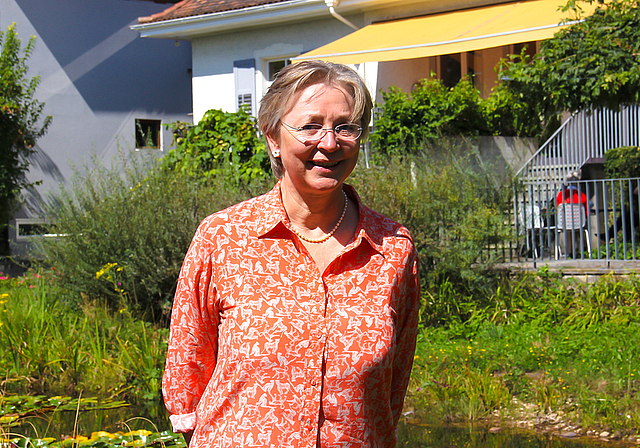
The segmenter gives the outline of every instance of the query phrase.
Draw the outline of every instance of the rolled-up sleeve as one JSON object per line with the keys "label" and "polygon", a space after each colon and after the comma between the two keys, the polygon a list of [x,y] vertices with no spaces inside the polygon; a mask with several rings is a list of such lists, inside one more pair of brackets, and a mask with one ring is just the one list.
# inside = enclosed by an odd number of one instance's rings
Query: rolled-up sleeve
{"label": "rolled-up sleeve", "polygon": [[193,430],[197,423],[195,409],[212,375],[216,364],[217,350],[217,329],[218,321],[217,292],[214,279],[214,270],[210,254],[208,237],[204,223],[198,229],[185,258],[178,282],[173,305],[170,332],[170,337],[162,387],[165,404],[170,414],[170,419],[176,432],[187,432]]}

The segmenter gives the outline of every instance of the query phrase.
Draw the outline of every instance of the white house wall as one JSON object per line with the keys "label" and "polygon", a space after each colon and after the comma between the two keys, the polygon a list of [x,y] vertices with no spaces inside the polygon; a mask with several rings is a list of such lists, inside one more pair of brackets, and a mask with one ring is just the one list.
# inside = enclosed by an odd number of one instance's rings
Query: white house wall
{"label": "white house wall", "polygon": [[[262,97],[266,84],[262,82],[265,78],[261,61],[268,59],[293,56],[313,49],[349,34],[353,30],[327,13],[326,19],[280,26],[248,30],[193,39],[192,43],[193,61],[193,106],[194,122],[198,122],[208,109],[236,110],[236,100],[233,73],[234,61],[249,59],[255,59],[257,84],[256,88],[258,99]],[[348,19],[361,26],[361,16],[349,16]]]}
{"label": "white house wall", "polygon": [[[24,47],[31,35],[36,37],[35,49],[28,61],[29,77],[40,76],[42,80],[35,97],[45,103],[43,116],[52,115],[52,122],[47,134],[37,141],[37,152],[32,159],[28,178],[30,182],[43,182],[26,197],[30,206],[18,211],[16,219],[36,218],[40,198],[71,178],[74,166],[84,166],[93,153],[108,165],[121,150],[126,153],[135,150],[135,119],[152,119],[167,123],[175,121],[191,121],[191,50],[189,42],[177,42],[161,39],[142,39],[130,27],[138,18],[162,11],[167,5],[150,2],[114,0],[0,0],[0,27],[4,32],[13,22]],[[163,130],[163,151],[168,150],[172,140],[171,131]]]}

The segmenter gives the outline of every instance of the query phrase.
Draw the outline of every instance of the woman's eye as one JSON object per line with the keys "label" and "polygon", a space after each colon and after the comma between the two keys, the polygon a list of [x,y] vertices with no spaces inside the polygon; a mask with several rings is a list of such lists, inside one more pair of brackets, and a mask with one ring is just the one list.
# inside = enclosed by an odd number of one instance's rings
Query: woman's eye
{"label": "woman's eye", "polygon": [[321,129],[322,129],[322,125],[316,124],[309,124],[302,126],[300,129],[304,131],[317,131]]}

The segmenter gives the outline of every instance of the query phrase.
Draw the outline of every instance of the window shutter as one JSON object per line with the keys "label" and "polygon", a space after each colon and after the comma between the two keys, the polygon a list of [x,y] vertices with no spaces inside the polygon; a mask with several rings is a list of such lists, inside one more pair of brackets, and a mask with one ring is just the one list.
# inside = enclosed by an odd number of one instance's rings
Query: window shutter
{"label": "window shutter", "polygon": [[244,107],[253,115],[256,116],[255,93],[255,59],[246,59],[248,60],[234,61],[234,74],[237,103],[237,111]]}

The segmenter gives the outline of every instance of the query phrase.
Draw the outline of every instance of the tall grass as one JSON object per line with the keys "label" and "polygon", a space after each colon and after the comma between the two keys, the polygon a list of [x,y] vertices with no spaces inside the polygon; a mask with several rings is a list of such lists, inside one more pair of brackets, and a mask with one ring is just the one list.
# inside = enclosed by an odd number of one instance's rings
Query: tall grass
{"label": "tall grass", "polygon": [[31,272],[26,276],[14,279],[0,277],[0,370],[6,373],[2,380],[2,390],[10,393],[60,395],[81,393],[109,398],[127,399],[137,402],[159,399],[159,380],[166,350],[168,330],[135,320],[126,307],[114,312],[104,305],[94,301],[81,303],[76,307],[69,306],[69,301],[63,299],[65,292],[56,281],[57,274],[52,270],[44,272]]}

